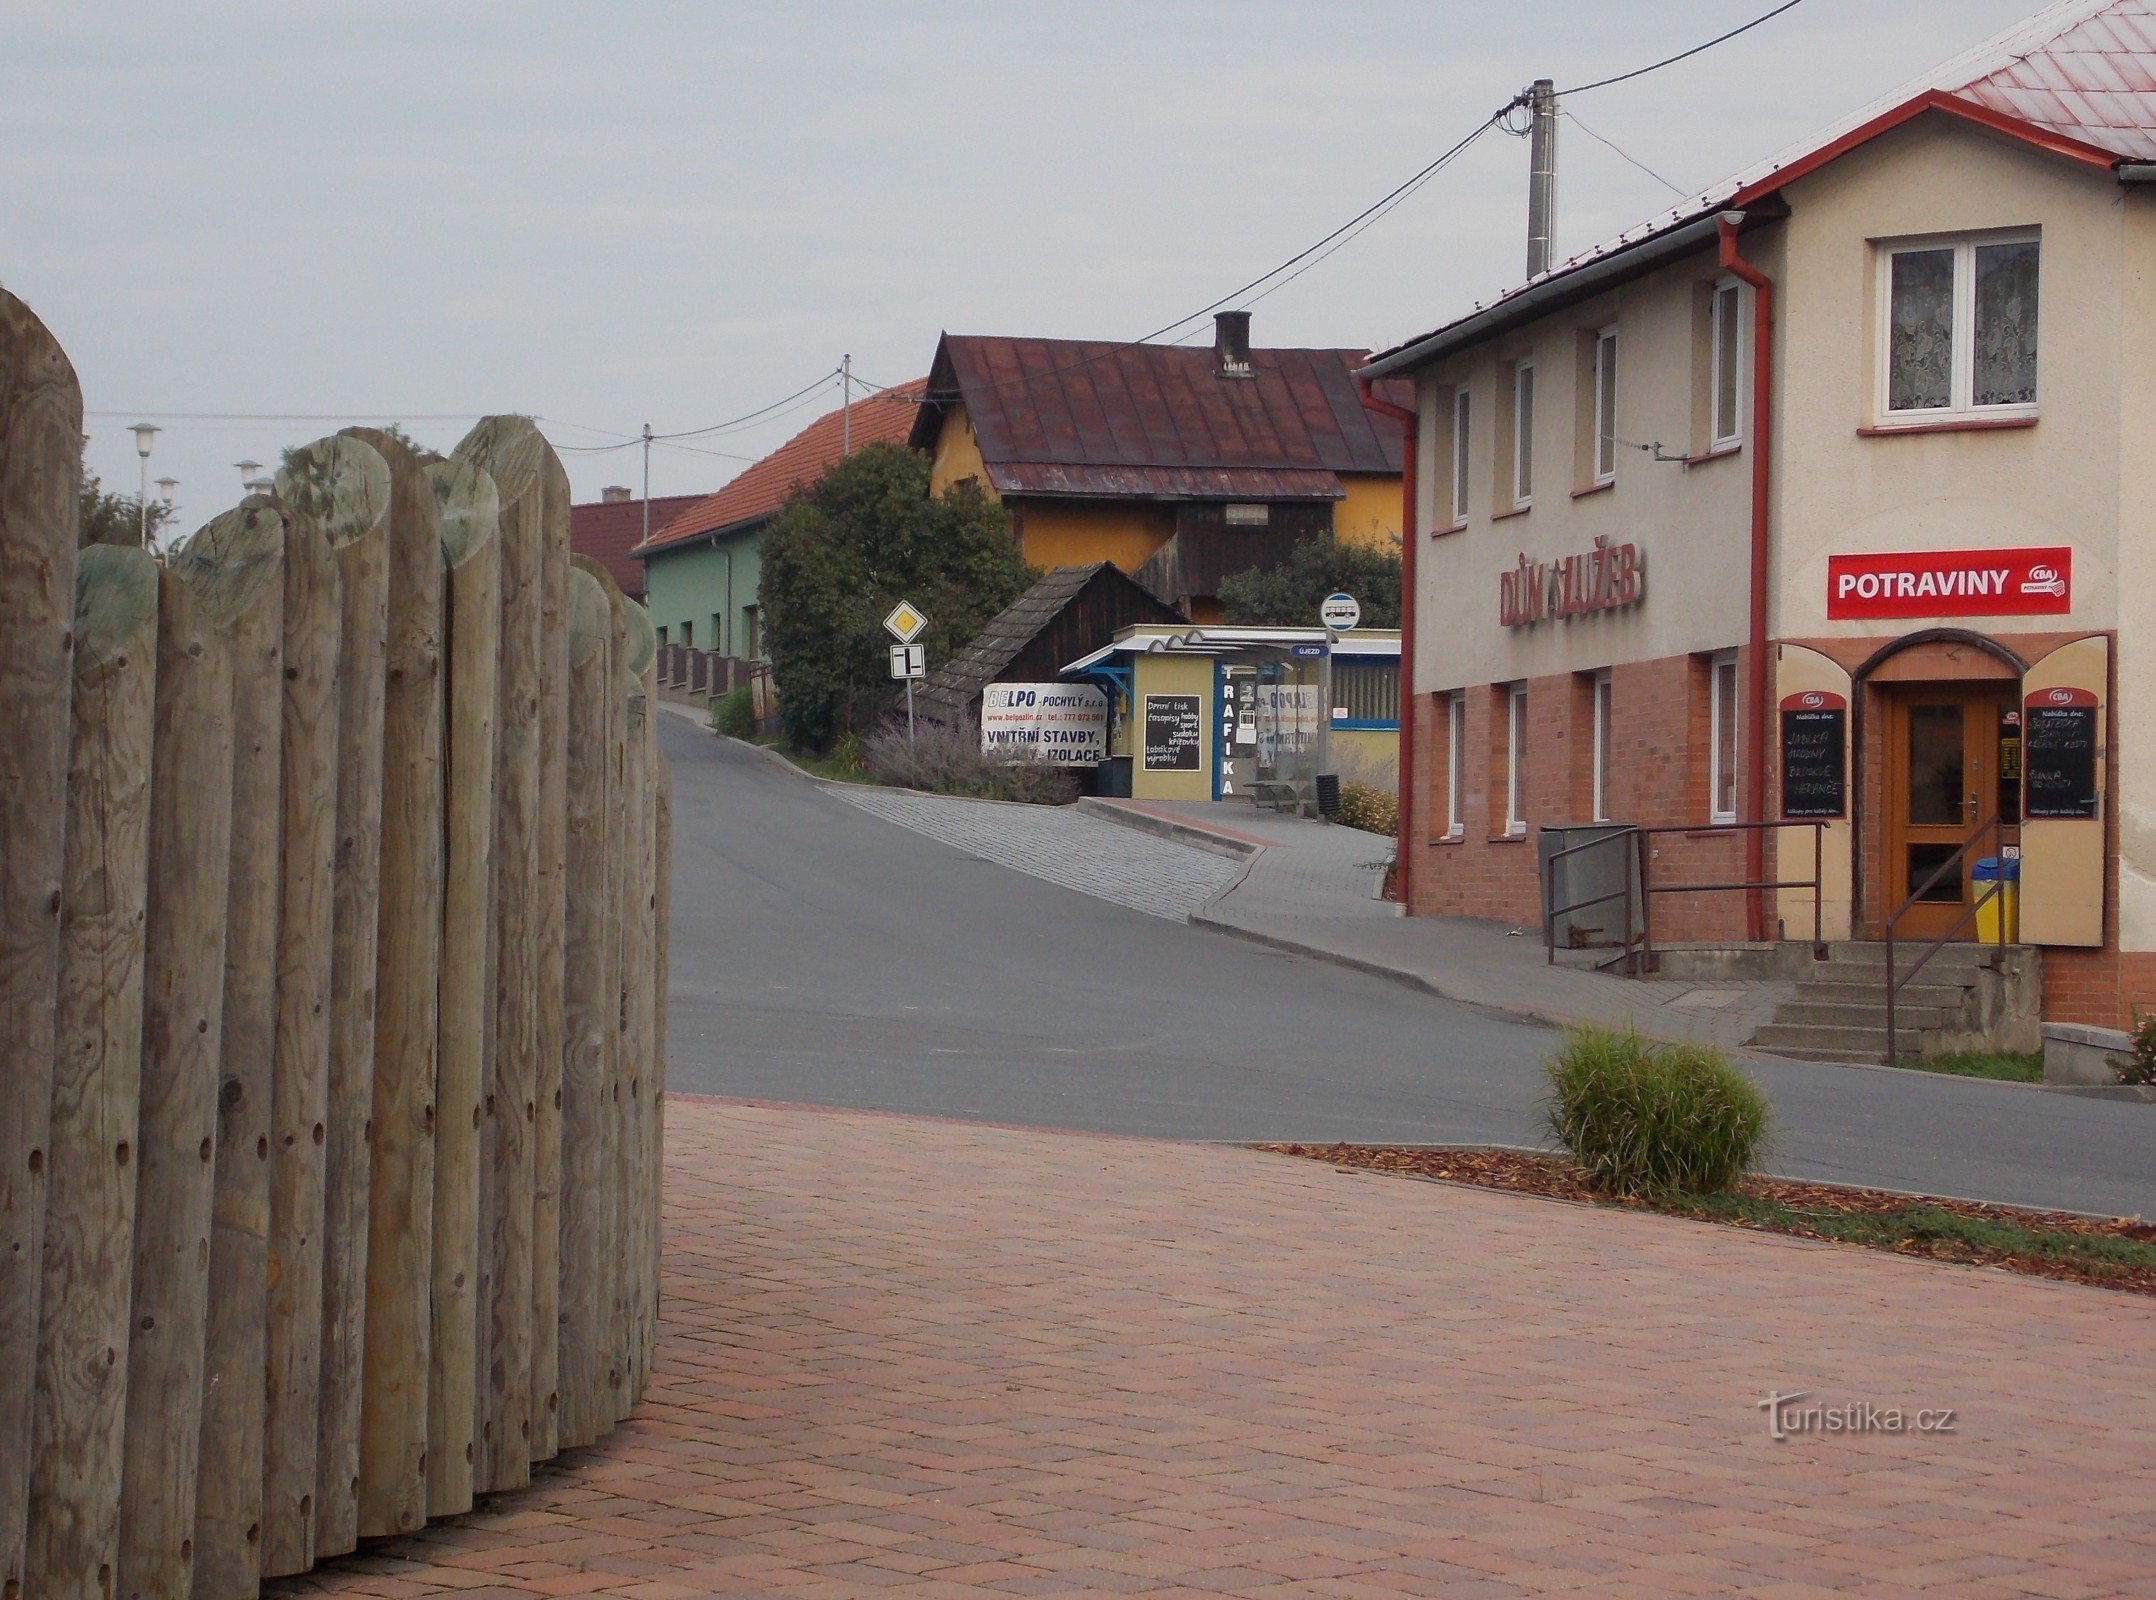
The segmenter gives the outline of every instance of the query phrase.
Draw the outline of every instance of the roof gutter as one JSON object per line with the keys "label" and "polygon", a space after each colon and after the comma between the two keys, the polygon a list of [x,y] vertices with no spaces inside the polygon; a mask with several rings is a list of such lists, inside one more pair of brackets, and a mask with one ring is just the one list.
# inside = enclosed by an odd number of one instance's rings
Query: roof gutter
{"label": "roof gutter", "polygon": [[[1357,377],[1361,405],[1372,413],[1399,421],[1402,426],[1402,507],[1401,522],[1402,586],[1397,763],[1398,800],[1396,809],[1395,898],[1404,912],[1412,906],[1410,897],[1415,783],[1416,703],[1413,682],[1416,601],[1419,413],[1376,396],[1370,376]],[[1323,708],[1329,723],[1331,707]]]}
{"label": "roof gutter", "polygon": [[1745,213],[1731,210],[1714,217],[1722,267],[1754,290],[1751,426],[1745,447],[1751,452],[1751,487],[1749,608],[1746,658],[1748,715],[1742,719],[1743,779],[1742,814],[1745,826],[1745,900],[1749,939],[1755,942],[1767,939],[1765,908],[1765,799],[1768,781],[1766,731],[1769,716],[1768,639],[1770,440],[1773,386],[1773,281],[1739,255],[1739,232]]}
{"label": "roof gutter", "polygon": [[1359,381],[1395,375],[1444,357],[1588,296],[1611,284],[1635,277],[1677,258],[1712,245],[1719,234],[1717,216],[1710,214],[1566,273],[1546,279],[1456,323],[1382,355],[1356,371]]}

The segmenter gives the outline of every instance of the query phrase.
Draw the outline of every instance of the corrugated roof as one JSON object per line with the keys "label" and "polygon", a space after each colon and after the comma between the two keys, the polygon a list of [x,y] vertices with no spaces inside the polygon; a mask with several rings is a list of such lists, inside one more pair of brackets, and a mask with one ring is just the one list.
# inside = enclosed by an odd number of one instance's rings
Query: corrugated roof
{"label": "corrugated roof", "polygon": [[1733,206],[1751,204],[1876,134],[1929,109],[1960,115],[2081,159],[2109,163],[2156,160],[2156,0],[2061,0],[2033,16],[1854,112],[1816,135],[1513,287],[1495,301],[1373,356],[1366,372],[1392,372],[1417,359],[1417,347],[1503,307],[1506,302]]}
{"label": "corrugated roof", "polygon": [[[638,547],[637,555],[650,554],[714,532],[765,519],[780,510],[798,487],[814,484],[842,457],[846,426],[843,406],[817,419],[776,451],[752,465],[715,493],[700,499],[655,531],[649,544]],[[904,443],[910,433],[925,380],[917,380],[856,399],[851,407],[851,438],[854,449],[870,443]]]}
{"label": "corrugated roof", "polygon": [[1222,375],[1213,348],[945,334],[912,442],[928,447],[948,406],[963,403],[992,484],[1000,493],[1208,498],[1334,498],[1340,492],[1332,474],[1400,472],[1398,426],[1379,423],[1362,407],[1353,374],[1366,352],[1346,349],[1258,349],[1251,351],[1251,376]]}
{"label": "corrugated roof", "polygon": [[[578,504],[571,507],[571,548],[604,563],[625,595],[640,600],[645,591],[645,575],[641,561],[633,554],[643,533],[645,504],[640,498],[623,501]],[[706,496],[694,494],[651,498],[651,527],[658,529]]]}

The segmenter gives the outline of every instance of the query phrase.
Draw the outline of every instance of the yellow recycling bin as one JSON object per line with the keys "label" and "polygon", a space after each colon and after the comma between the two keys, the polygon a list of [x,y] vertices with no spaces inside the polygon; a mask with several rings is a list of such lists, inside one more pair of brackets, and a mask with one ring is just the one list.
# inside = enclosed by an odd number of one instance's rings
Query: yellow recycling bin
{"label": "yellow recycling bin", "polygon": [[1971,895],[1978,900],[1974,931],[1979,941],[1986,944],[2017,943],[2019,937],[2018,904],[2020,861],[2016,858],[1983,857],[1977,860],[1971,867]]}

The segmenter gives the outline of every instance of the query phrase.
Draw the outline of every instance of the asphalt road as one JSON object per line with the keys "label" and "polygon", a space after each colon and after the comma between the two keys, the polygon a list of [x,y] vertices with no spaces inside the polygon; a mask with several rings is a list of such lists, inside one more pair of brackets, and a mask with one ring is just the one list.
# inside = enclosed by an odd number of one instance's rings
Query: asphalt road
{"label": "asphalt road", "polygon": [[[1540,1063],[1554,1035],[1369,976],[1131,910],[983,861],[846,804],[753,751],[715,738],[667,712],[660,733],[676,779],[668,1085],[678,1091],[1187,1139],[1539,1144]],[[1769,1169],[1793,1176],[2075,1210],[2156,1215],[2156,1106],[2063,1095],[2015,1085],[1762,1059],[1750,1062],[1778,1118]]]}

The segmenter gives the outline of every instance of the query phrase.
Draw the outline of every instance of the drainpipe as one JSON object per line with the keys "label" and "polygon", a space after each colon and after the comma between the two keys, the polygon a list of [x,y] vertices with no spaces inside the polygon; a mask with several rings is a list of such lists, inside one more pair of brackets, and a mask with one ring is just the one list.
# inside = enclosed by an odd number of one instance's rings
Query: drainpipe
{"label": "drainpipe", "polygon": [[[1415,643],[1419,413],[1376,397],[1370,379],[1358,379],[1361,402],[1368,411],[1400,421],[1403,430],[1402,599],[1399,682],[1398,785],[1395,888],[1403,913],[1409,908],[1413,834],[1415,730],[1416,701],[1412,683]],[[1331,707],[1321,708],[1329,723]]]}
{"label": "drainpipe", "polygon": [[[1765,822],[1765,797],[1768,784],[1766,731],[1771,708],[1767,657],[1768,631],[1770,451],[1773,339],[1773,282],[1739,254],[1738,236],[1744,212],[1723,212],[1717,219],[1721,266],[1754,291],[1754,335],[1751,432],[1752,472],[1747,692],[1748,715],[1743,732],[1743,771],[1748,780],[1742,818],[1754,825]],[[1746,834],[1746,880],[1754,886],[1765,881],[1765,830],[1755,825]],[[1763,889],[1755,887],[1745,891],[1749,938],[1757,942],[1767,937]]]}

